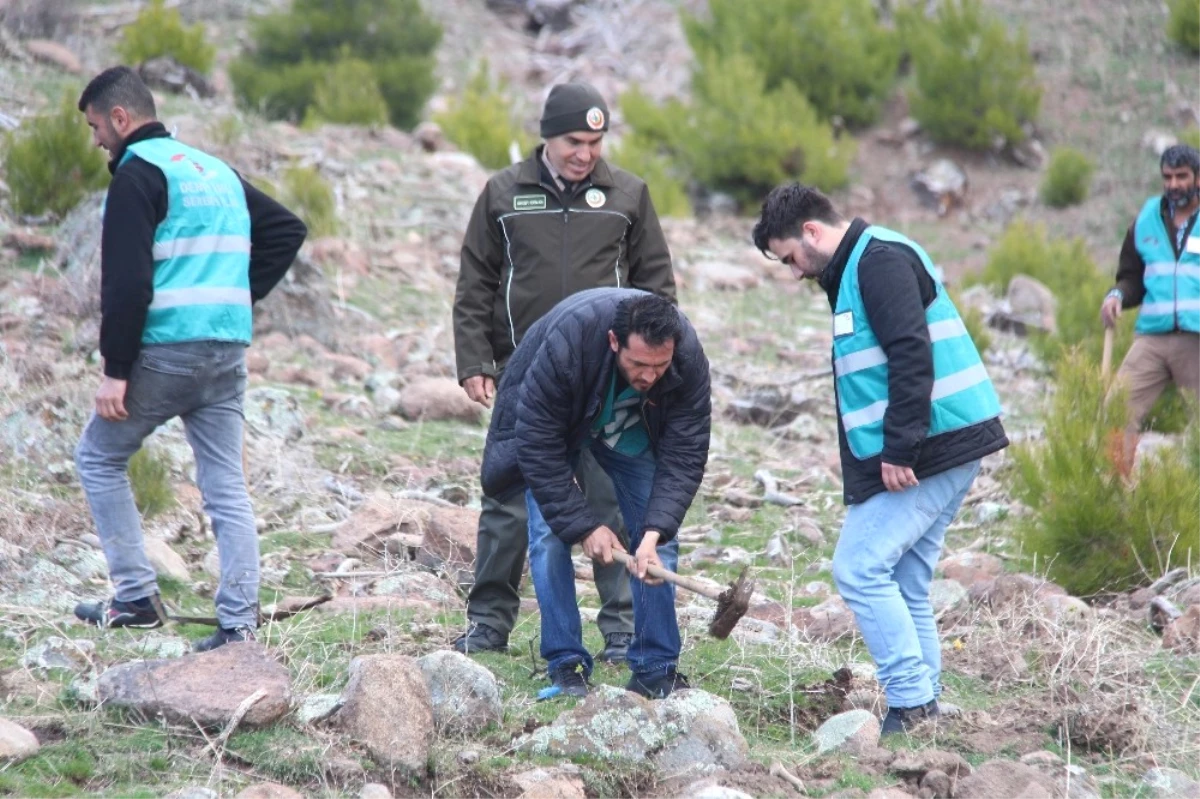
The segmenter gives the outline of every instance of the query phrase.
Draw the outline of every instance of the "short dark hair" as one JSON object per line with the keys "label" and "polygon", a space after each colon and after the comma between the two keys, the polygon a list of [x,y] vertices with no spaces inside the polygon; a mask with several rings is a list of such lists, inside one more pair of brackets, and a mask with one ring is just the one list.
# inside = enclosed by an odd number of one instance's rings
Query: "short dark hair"
{"label": "short dark hair", "polygon": [[678,311],[673,303],[665,297],[649,293],[622,300],[617,307],[616,314],[611,328],[616,337],[621,348],[627,347],[630,334],[638,334],[647,345],[654,347],[661,346],[669,340],[677,344],[682,336],[683,328]]}
{"label": "short dark hair", "polygon": [[101,114],[106,114],[116,107],[122,107],[132,115],[140,118],[151,119],[156,118],[156,109],[152,93],[137,73],[127,66],[116,66],[105,70],[93,78],[81,94],[78,104],[78,111],[86,112],[89,106]]}
{"label": "short dark hair", "polygon": [[817,189],[796,183],[777,186],[767,196],[763,203],[760,218],[753,230],[753,244],[765,255],[769,254],[768,242],[773,239],[800,238],[802,224],[813,220],[836,226],[843,221],[828,198]]}
{"label": "short dark hair", "polygon": [[1176,144],[1164,150],[1160,159],[1160,169],[1164,167],[1177,168],[1184,166],[1190,167],[1194,175],[1200,175],[1200,153],[1194,148],[1185,144]]}

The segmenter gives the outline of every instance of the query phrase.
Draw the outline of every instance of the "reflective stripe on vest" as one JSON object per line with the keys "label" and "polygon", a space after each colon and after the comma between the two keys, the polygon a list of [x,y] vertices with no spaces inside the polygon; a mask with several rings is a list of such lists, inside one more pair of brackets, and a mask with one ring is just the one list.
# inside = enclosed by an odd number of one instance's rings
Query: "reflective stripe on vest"
{"label": "reflective stripe on vest", "polygon": [[1200,332],[1200,236],[1195,228],[1190,232],[1180,257],[1176,260],[1173,242],[1162,217],[1162,201],[1160,197],[1152,197],[1147,200],[1140,212],[1134,227],[1135,246],[1145,265],[1144,279],[1145,295],[1141,304],[1135,329],[1138,334],[1153,335],[1177,331]]}
{"label": "reflective stripe on vest", "polygon": [[149,307],[142,342],[148,344],[203,340],[250,342],[252,333],[251,293],[249,284],[250,222],[244,191],[237,174],[219,159],[166,137],[136,142],[128,147],[125,159],[136,156],[158,167],[165,175],[168,193],[167,213],[156,229],[152,252],[154,261],[153,296]]}
{"label": "reflective stripe on vest", "polygon": [[934,380],[931,392],[931,416],[927,437],[969,427],[1001,415],[999,399],[964,323],[936,275],[932,262],[920,246],[896,232],[873,226],[863,232],[847,261],[835,306],[833,350],[836,392],[842,425],[852,454],[860,460],[878,455],[884,446],[883,421],[888,405],[888,360],[869,324],[859,290],[858,269],[862,254],[873,239],[898,243],[912,249],[935,284],[937,297],[925,311],[933,354]]}

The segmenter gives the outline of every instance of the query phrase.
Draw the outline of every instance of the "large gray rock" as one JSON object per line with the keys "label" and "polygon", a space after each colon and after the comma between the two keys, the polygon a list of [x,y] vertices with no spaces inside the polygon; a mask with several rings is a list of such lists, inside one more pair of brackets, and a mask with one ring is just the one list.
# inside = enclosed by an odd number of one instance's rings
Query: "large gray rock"
{"label": "large gray rock", "polygon": [[502,720],[503,712],[499,688],[494,676],[488,669],[456,651],[441,650],[422,657],[417,662],[429,688],[436,727],[440,733],[471,734]]}
{"label": "large gray rock", "polygon": [[240,723],[251,728],[271,724],[286,714],[290,706],[291,683],[288,670],[257,643],[234,643],[210,651],[167,660],[136,661],[112,667],[101,674],[98,683],[98,696],[103,703],[136,711],[148,717],[162,715],[171,721],[191,726],[194,722],[205,727],[223,726],[229,722],[241,702],[261,689],[266,695],[251,705]]}
{"label": "large gray rock", "polygon": [[565,764],[551,768],[538,768],[523,772],[512,777],[513,782],[522,790],[517,799],[586,799],[586,794],[579,767],[573,764]]}
{"label": "large gray rock", "polygon": [[435,733],[433,710],[429,689],[415,659],[403,655],[386,654],[357,657],[350,664],[349,681],[342,695],[342,706],[332,718],[333,722],[366,746],[373,759],[385,767],[405,769],[410,772],[424,772]]}
{"label": "large gray rock", "polygon": [[1200,783],[1190,777],[1185,773],[1176,769],[1166,768],[1152,768],[1147,771],[1142,779],[1142,784],[1149,790],[1149,795],[1155,799],[1193,799],[1200,796]]}
{"label": "large gray rock", "polygon": [[611,686],[601,685],[576,706],[560,715],[553,723],[517,740],[516,749],[534,754],[567,757],[583,755],[609,760],[639,761],[649,758],[662,770],[675,772],[697,769],[710,771],[718,767],[735,769],[745,762],[749,748],[738,730],[735,714],[725,700],[698,690],[681,691],[661,701],[651,702],[633,693]]}
{"label": "large gray rock", "polygon": [[0,763],[9,763],[21,761],[39,752],[40,745],[35,735],[20,725],[0,716]]}
{"label": "large gray rock", "polygon": [[144,540],[145,555],[159,577],[167,577],[180,582],[187,582],[191,576],[185,560],[162,540],[147,536]]}
{"label": "large gray rock", "polygon": [[994,555],[987,553],[968,551],[946,557],[938,564],[938,568],[945,578],[953,580],[968,588],[977,581],[994,579],[1004,572],[1004,564],[1002,560]]}
{"label": "large gray rock", "polygon": [[870,711],[859,709],[838,714],[828,719],[812,734],[818,749],[818,755],[841,750],[855,755],[878,745],[880,731],[880,722]]}
{"label": "large gray rock", "polygon": [[930,600],[935,616],[939,617],[949,611],[964,605],[968,599],[968,591],[962,584],[955,580],[949,579],[932,580],[930,586]]}
{"label": "large gray rock", "polygon": [[401,417],[413,421],[454,420],[477,423],[482,417],[484,408],[469,398],[461,386],[453,378],[440,378],[432,377],[415,380],[400,391],[399,409]]}
{"label": "large gray rock", "polygon": [[1034,767],[1021,763],[1003,760],[992,760],[981,765],[970,775],[959,781],[955,794],[955,799],[994,799],[998,797],[1057,797],[1061,795],[1053,778]]}

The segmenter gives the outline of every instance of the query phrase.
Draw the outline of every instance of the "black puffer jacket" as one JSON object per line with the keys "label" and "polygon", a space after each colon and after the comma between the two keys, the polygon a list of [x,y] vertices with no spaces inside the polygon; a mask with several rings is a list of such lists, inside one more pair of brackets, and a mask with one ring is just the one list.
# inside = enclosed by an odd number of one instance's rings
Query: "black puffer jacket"
{"label": "black puffer jacket", "polygon": [[[529,329],[506,366],[487,438],[482,467],[483,493],[500,499],[529,486],[551,530],[567,544],[575,544],[601,524],[575,483],[569,458],[585,444],[609,386],[616,360],[607,339],[619,302],[642,293],[636,290],[605,288],[579,292],[562,301]],[[644,416],[654,450],[657,467],[643,528],[658,530],[664,542],[674,537],[699,487],[707,460],[711,422],[711,401],[708,362],[693,327],[683,318],[684,331],[667,372],[648,393]]]}

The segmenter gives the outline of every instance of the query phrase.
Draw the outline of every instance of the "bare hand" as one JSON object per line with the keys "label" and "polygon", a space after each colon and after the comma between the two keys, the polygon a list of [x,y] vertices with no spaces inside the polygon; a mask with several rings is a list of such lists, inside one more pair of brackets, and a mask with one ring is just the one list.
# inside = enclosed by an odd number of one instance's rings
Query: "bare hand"
{"label": "bare hand", "polygon": [[127,388],[127,381],[105,376],[96,394],[95,401],[96,413],[105,420],[114,422],[128,419],[128,414],[125,408],[124,401]]}
{"label": "bare hand", "polygon": [[607,566],[613,563],[612,551],[625,552],[625,548],[621,543],[619,538],[609,527],[601,525],[585,537],[581,543],[584,554],[592,560]]}
{"label": "bare hand", "polygon": [[888,491],[893,492],[902,491],[910,487],[916,487],[919,483],[912,468],[885,463],[881,463],[881,478]]}
{"label": "bare hand", "polygon": [[657,546],[659,539],[659,532],[654,530],[646,530],[635,553],[635,557],[627,561],[627,568],[631,574],[647,585],[652,586],[660,585],[664,582],[662,578],[653,577],[648,572],[648,567],[652,565],[661,569],[665,568],[657,553]]}
{"label": "bare hand", "polygon": [[1122,302],[1121,298],[1114,296],[1108,296],[1103,302],[1101,308],[1101,318],[1105,327],[1114,327],[1122,311]]}
{"label": "bare hand", "polygon": [[483,375],[476,375],[466,379],[462,384],[465,391],[470,399],[486,407],[491,407],[491,401],[495,394],[495,382],[491,376]]}

